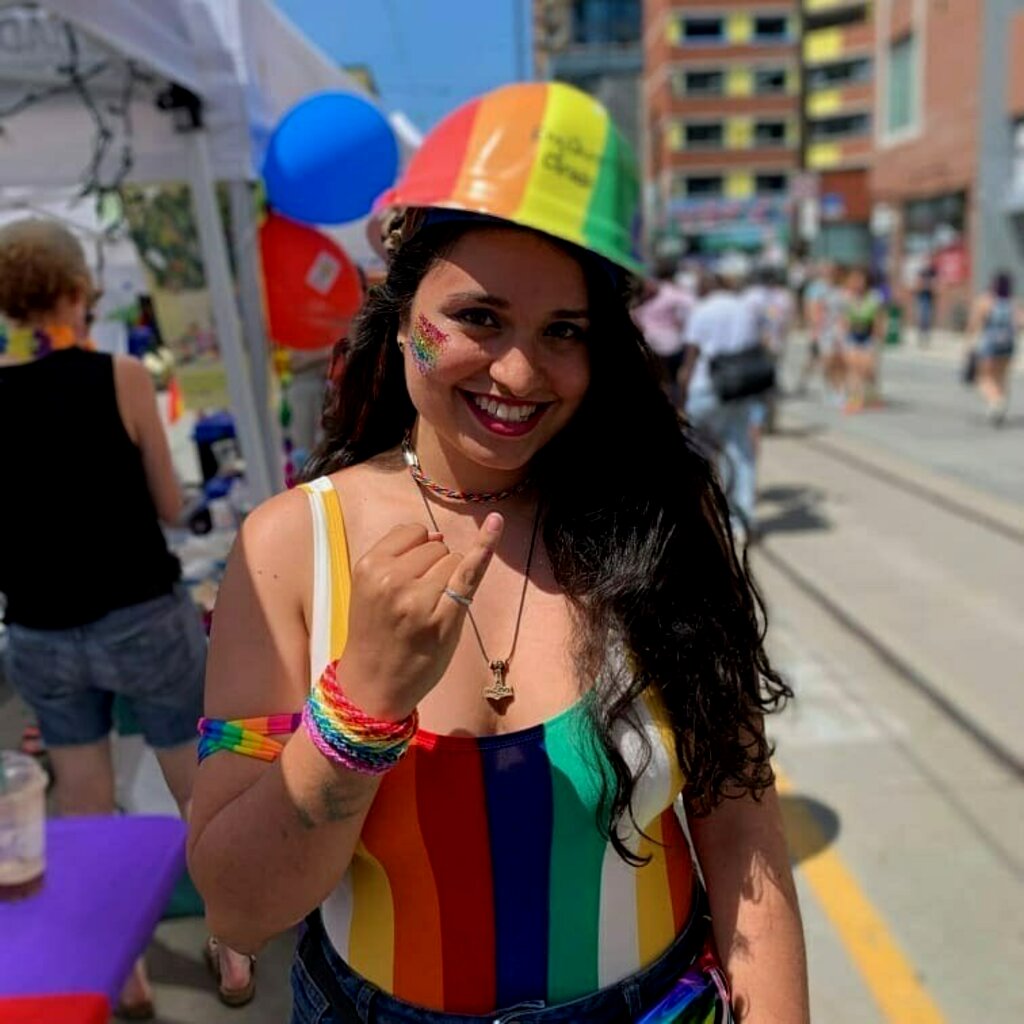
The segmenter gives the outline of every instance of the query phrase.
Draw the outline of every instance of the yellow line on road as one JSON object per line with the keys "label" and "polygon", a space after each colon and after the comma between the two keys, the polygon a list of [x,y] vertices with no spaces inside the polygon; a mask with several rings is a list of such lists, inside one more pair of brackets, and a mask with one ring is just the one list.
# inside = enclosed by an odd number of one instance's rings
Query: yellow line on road
{"label": "yellow line on road", "polygon": [[[894,1024],[945,1024],[945,1017],[926,990],[912,965],[890,932],[884,920],[868,899],[836,851],[830,845],[814,815],[806,805],[796,800],[786,800],[784,804],[785,827],[790,848],[798,867],[833,926],[866,985],[886,1019]],[[795,795],[794,787],[776,768],[777,788],[781,794]]]}

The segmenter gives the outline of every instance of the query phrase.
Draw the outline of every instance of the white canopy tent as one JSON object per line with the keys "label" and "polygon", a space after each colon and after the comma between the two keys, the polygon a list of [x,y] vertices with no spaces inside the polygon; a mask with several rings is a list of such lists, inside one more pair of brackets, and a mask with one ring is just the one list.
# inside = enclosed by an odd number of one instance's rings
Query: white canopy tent
{"label": "white canopy tent", "polygon": [[[256,179],[267,140],[281,115],[305,95],[328,89],[365,94],[358,82],[335,65],[266,0],[43,0],[32,4],[0,2],[0,189],[25,186],[48,190],[130,181],[144,183],[187,181],[191,188],[219,344],[227,371],[231,402],[253,497],[259,501],[280,487],[280,468],[269,411],[266,350],[249,184]],[[216,200],[215,183],[229,182],[241,305],[239,314]],[[335,233],[357,261],[370,256],[360,224]],[[419,143],[415,132],[400,114],[391,119],[405,153]],[[37,94],[32,103],[21,103],[28,92]]]}

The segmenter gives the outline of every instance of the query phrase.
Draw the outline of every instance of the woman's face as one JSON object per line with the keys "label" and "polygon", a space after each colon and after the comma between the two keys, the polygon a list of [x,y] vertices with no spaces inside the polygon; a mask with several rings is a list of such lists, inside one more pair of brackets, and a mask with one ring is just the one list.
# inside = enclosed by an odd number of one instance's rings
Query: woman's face
{"label": "woman's face", "polygon": [[566,425],[581,404],[590,380],[588,295],[583,269],[570,255],[541,236],[523,229],[489,228],[470,230],[426,273],[415,294],[408,319],[398,333],[404,347],[407,389],[422,419],[458,454],[474,463],[496,470],[514,471],[525,467],[536,453]]}

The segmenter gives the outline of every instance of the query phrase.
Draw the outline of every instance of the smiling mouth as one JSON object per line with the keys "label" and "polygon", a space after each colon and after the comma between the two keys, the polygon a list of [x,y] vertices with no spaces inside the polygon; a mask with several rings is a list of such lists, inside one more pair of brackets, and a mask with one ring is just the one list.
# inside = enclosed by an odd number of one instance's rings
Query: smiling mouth
{"label": "smiling mouth", "polygon": [[505,436],[526,434],[533,427],[552,403],[532,403],[503,400],[491,396],[465,391],[459,391],[467,405],[481,423],[492,432]]}

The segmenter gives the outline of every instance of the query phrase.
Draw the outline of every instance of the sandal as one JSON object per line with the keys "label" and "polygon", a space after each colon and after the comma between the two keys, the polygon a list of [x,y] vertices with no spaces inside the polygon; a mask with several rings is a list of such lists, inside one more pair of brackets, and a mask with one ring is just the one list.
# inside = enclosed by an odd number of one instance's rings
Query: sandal
{"label": "sandal", "polygon": [[250,974],[247,984],[241,988],[227,988],[222,984],[219,954],[220,945],[217,939],[210,936],[204,946],[203,955],[208,968],[218,984],[218,997],[224,1005],[236,1008],[246,1005],[253,999],[255,992],[255,971],[256,957],[248,955]]}
{"label": "sandal", "polygon": [[113,1012],[114,1017],[120,1020],[139,1021],[153,1020],[155,1016],[155,1007],[153,1001],[148,999],[137,1003],[131,1004],[119,1003]]}
{"label": "sandal", "polygon": [[[139,1021],[153,1020],[156,1015],[151,984],[146,976],[144,964],[141,958],[135,964],[132,972],[122,988],[121,996],[113,1012],[114,1017],[120,1020]],[[141,998],[137,998],[130,1002],[125,1000],[125,993],[129,991],[137,997],[141,994]]]}

